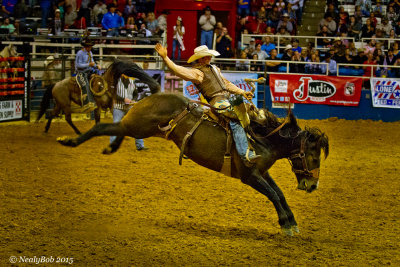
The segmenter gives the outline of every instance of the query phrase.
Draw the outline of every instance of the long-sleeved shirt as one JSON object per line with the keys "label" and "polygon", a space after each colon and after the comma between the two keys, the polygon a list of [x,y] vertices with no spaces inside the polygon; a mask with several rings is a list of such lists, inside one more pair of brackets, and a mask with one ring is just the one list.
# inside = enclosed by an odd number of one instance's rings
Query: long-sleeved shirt
{"label": "long-sleeved shirt", "polygon": [[103,17],[102,21],[102,25],[105,30],[116,28],[124,27],[125,25],[124,21],[122,17],[115,13],[107,12]]}
{"label": "long-sleeved shirt", "polygon": [[[337,64],[335,60],[332,59],[331,58],[329,63],[325,61],[322,61],[328,63],[328,74],[331,75],[336,75],[337,71]],[[322,74],[326,74],[326,66],[325,64],[321,64],[320,68],[322,73]]]}
{"label": "long-sleeved shirt", "polygon": [[135,84],[133,79],[126,79],[124,83],[120,78],[117,85],[116,96],[117,96],[115,101],[114,102],[113,108],[115,108],[121,110],[125,110],[125,111],[129,109],[129,105],[125,103],[124,99],[126,98],[132,100],[133,100],[133,95],[136,88]]}
{"label": "long-sleeved shirt", "polygon": [[75,68],[77,72],[90,70],[88,69],[92,68],[89,66],[90,62],[95,62],[93,58],[93,55],[91,51],[89,53],[84,49],[80,49],[76,55],[75,62]]}
{"label": "long-sleeved shirt", "polygon": [[216,21],[215,16],[211,15],[210,16],[210,20],[209,18],[208,20],[206,15],[202,15],[199,20],[199,23],[202,29],[202,30],[209,31],[213,30],[216,23]]}
{"label": "long-sleeved shirt", "polygon": [[[198,69],[194,68],[187,68],[180,66],[177,65],[173,62],[167,57],[165,57],[164,61],[170,70],[175,73],[175,75],[187,81],[191,81],[192,82],[196,85],[198,85],[202,83],[204,78],[204,73]],[[221,73],[220,73],[221,77],[224,82],[227,91],[234,94],[240,94],[244,91],[243,90],[239,88],[229,81],[224,78]],[[219,73],[221,71],[218,69]]]}

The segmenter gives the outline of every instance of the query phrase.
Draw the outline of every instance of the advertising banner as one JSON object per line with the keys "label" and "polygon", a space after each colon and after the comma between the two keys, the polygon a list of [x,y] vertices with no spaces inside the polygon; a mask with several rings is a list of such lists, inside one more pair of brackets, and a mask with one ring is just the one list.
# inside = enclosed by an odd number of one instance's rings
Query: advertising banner
{"label": "advertising banner", "polygon": [[5,67],[0,69],[0,122],[24,119],[29,119],[29,110],[28,106],[29,102],[30,71],[28,71],[28,61],[26,61],[24,57],[0,57],[0,61]]}
{"label": "advertising banner", "polygon": [[354,106],[358,106],[360,101],[362,86],[362,78],[356,78],[314,75],[278,74],[270,74],[270,86],[272,101],[274,102],[287,103],[297,103],[316,104],[333,105]]}
{"label": "advertising banner", "polygon": [[[256,79],[258,78],[256,73],[238,73],[226,72],[222,72],[223,76],[238,87],[246,91],[251,91],[252,89],[251,85],[244,81],[244,79]],[[183,92],[184,96],[190,99],[196,100],[200,100],[200,96],[199,92],[196,87],[192,82],[188,81],[184,81],[183,84]],[[254,93],[254,97],[252,101],[256,106],[257,102],[257,83],[255,83],[256,89]]]}
{"label": "advertising banner", "polygon": [[0,121],[6,121],[10,120],[21,119],[23,118],[23,114],[22,109],[23,108],[22,104],[22,100],[11,100],[7,101],[0,101]]}
{"label": "advertising banner", "polygon": [[400,108],[400,79],[380,78],[371,78],[370,83],[371,83],[371,87],[372,103],[373,107],[396,108]]}

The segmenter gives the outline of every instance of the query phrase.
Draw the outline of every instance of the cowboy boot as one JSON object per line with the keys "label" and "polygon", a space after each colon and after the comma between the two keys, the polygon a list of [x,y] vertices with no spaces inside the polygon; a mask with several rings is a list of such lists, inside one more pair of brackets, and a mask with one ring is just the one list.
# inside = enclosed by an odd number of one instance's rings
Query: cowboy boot
{"label": "cowboy boot", "polygon": [[230,128],[231,128],[237,151],[240,157],[241,157],[247,167],[254,165],[261,156],[256,154],[254,151],[250,150],[249,151],[249,147],[248,142],[246,134],[244,130],[239,123],[234,121],[230,121]]}

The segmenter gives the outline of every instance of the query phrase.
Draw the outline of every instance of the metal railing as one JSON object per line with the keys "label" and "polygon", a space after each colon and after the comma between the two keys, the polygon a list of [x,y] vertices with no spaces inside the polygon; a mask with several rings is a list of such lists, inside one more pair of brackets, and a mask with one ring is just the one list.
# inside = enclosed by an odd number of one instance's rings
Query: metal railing
{"label": "metal railing", "polygon": [[259,39],[267,36],[273,38],[274,40],[277,39],[277,40],[276,44],[274,41],[274,43],[278,49],[284,48],[286,46],[281,46],[281,39],[290,39],[288,40],[295,39],[313,39],[314,41],[314,46],[315,48],[321,50],[325,50],[329,48],[318,48],[318,40],[321,39],[332,39],[339,38],[342,40],[348,40],[354,42],[355,42],[355,38],[353,37],[333,37],[313,36],[303,36],[281,35],[277,34],[277,35],[257,34],[242,34],[241,37],[241,44],[244,45],[243,41],[245,37],[252,38],[257,38]]}
{"label": "metal railing", "polygon": [[[295,74],[318,75],[328,75],[329,71],[328,67],[328,63],[324,62],[317,62],[295,61],[273,60],[261,60],[245,59],[241,59],[213,58],[213,63],[223,65],[230,66],[234,65],[230,62],[232,62],[245,61],[250,63],[247,71],[227,70],[233,72],[248,72],[255,73],[251,69],[251,63],[261,63],[264,67],[266,71],[260,71],[256,73],[263,74],[277,73],[282,74],[291,74],[290,67],[292,65],[298,64],[311,65],[326,65],[326,72],[324,73],[314,74],[305,72],[303,73],[297,73]],[[369,64],[355,64],[341,63],[337,63],[336,76],[343,77],[359,77],[365,79],[369,79],[375,76],[375,71],[378,69],[400,69],[400,66],[389,65]],[[359,75],[346,75],[340,74],[341,67],[348,67],[365,69],[366,68],[371,67],[371,73],[369,76]],[[272,72],[268,71],[268,66],[265,64],[269,62],[285,64],[283,65],[287,69],[283,72]]]}
{"label": "metal railing", "polygon": [[395,39],[389,38],[377,38],[374,37],[370,38],[361,38],[361,43],[362,41],[363,46],[369,42],[367,41],[374,39],[374,40],[383,41],[387,41],[388,45],[389,46],[385,47],[385,51],[386,51],[391,48],[392,43],[396,42],[400,42],[400,39],[398,38],[393,38]]}

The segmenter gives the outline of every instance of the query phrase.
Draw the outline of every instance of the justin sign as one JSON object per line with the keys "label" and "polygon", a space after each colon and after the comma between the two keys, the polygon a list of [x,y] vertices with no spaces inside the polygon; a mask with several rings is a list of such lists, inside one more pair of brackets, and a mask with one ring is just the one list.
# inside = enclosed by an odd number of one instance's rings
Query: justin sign
{"label": "justin sign", "polygon": [[271,74],[270,77],[270,89],[273,102],[287,102],[296,103],[319,104],[334,105],[357,106],[359,103],[361,95],[362,83],[362,78],[342,78],[329,76],[303,75]]}

